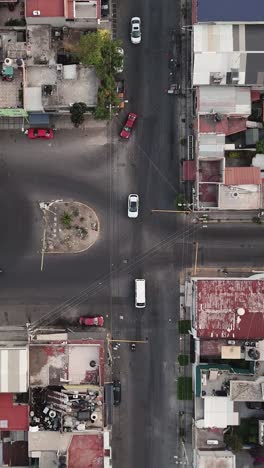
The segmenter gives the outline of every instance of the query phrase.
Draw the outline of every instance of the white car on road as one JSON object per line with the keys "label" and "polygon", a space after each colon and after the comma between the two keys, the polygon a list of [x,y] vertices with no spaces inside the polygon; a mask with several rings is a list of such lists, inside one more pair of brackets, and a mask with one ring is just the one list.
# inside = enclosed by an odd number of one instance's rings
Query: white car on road
{"label": "white car on road", "polygon": [[138,17],[132,17],[131,22],[131,40],[132,44],[139,44],[141,41],[141,19]]}
{"label": "white car on road", "polygon": [[136,194],[130,194],[128,197],[128,217],[131,218],[136,218],[138,217],[139,203],[139,196]]}

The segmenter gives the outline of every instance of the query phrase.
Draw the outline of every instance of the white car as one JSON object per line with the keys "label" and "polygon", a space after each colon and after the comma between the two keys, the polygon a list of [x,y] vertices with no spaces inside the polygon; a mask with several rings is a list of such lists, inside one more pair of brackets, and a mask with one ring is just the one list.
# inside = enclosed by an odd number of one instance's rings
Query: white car
{"label": "white car", "polygon": [[128,197],[128,217],[131,218],[136,218],[138,217],[139,203],[139,196],[136,194],[130,194]]}
{"label": "white car", "polygon": [[131,40],[132,44],[139,44],[141,41],[141,19],[138,17],[132,17],[131,22]]}
{"label": "white car", "polygon": [[123,48],[119,47],[115,50],[117,50],[118,54],[120,57],[120,65],[119,67],[115,67],[116,74],[117,73],[122,73],[124,68],[124,52]]}

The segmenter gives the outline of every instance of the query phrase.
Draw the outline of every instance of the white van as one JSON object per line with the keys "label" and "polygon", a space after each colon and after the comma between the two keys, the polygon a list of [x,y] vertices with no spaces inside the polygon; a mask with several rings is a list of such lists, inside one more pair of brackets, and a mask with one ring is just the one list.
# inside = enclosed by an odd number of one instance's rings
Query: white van
{"label": "white van", "polygon": [[145,279],[135,279],[135,307],[138,308],[144,308],[146,305],[146,298],[145,283]]}

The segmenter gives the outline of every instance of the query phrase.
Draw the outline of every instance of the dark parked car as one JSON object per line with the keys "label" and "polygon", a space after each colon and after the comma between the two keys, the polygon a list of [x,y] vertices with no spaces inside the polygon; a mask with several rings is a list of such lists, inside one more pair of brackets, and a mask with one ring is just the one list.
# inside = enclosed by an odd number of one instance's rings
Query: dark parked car
{"label": "dark parked car", "polygon": [[114,405],[119,405],[121,402],[121,382],[117,380],[113,381],[113,389]]}

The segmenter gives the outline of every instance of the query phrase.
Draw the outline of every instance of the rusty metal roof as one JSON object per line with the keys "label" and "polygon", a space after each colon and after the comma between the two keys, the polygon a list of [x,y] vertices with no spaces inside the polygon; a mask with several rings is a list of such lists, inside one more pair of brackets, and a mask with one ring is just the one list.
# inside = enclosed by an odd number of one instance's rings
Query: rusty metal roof
{"label": "rusty metal roof", "polygon": [[196,280],[196,303],[197,333],[199,337],[215,339],[217,338],[252,339],[262,338],[264,335],[264,313],[263,309],[264,299],[264,280],[237,279],[233,280],[225,279]]}

